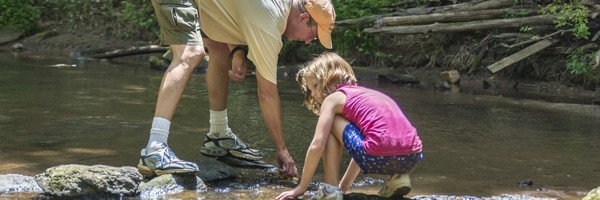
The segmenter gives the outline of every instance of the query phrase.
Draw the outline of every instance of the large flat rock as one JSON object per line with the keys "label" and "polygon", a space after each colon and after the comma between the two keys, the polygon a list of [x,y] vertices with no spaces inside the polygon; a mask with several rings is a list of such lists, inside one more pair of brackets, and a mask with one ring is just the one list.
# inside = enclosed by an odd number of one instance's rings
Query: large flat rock
{"label": "large flat rock", "polygon": [[9,29],[0,29],[0,44],[3,44],[18,40],[23,34],[23,32]]}

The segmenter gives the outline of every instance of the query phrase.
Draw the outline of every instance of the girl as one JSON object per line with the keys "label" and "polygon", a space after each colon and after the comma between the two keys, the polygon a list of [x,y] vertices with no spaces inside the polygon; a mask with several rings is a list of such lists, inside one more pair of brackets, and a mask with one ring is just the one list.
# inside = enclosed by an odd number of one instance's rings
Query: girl
{"label": "girl", "polygon": [[[374,173],[391,175],[385,185],[378,194],[385,197],[398,197],[406,195],[410,190],[410,181],[408,175],[422,158],[422,145],[415,129],[404,115],[393,99],[378,91],[356,85],[356,79],[351,67],[345,60],[335,53],[326,53],[312,61],[299,71],[296,78],[305,96],[304,102],[307,108],[319,116],[314,136],[306,156],[301,180],[298,186],[292,190],[281,193],[276,199],[284,199],[295,198],[305,192],[312,178],[321,157],[323,158],[324,176],[324,183],[338,186],[344,193],[348,192],[351,184],[361,171],[365,173]],[[353,157],[342,179],[338,184],[339,171],[343,147]],[[341,199],[341,194],[333,192],[327,188],[316,196],[337,196]]]}

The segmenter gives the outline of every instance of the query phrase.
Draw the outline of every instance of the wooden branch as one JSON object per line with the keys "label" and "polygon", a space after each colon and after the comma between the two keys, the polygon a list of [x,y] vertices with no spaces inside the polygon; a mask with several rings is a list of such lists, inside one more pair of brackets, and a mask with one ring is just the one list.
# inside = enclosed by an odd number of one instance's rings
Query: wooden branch
{"label": "wooden branch", "polygon": [[503,33],[496,35],[495,35],[491,37],[500,39],[509,38],[514,38],[512,37],[521,38],[532,38],[533,36],[532,34],[522,33]]}
{"label": "wooden branch", "polygon": [[165,52],[170,48],[157,45],[151,45],[149,46],[133,47],[125,49],[120,49],[112,51],[86,56],[86,57],[100,59],[109,59],[119,57],[142,54],[157,53],[163,53]]}
{"label": "wooden branch", "polygon": [[438,22],[451,22],[472,21],[476,20],[497,19],[502,17],[509,13],[519,13],[528,16],[532,15],[536,13],[536,9],[494,9],[490,10],[464,11],[456,12],[440,13],[436,13],[425,15],[398,16],[392,17],[385,17],[375,21],[375,26],[386,26],[409,25],[428,24]]}
{"label": "wooden branch", "polygon": [[553,33],[546,35],[542,37],[525,41],[516,44],[510,45],[509,45],[502,43],[501,46],[508,48],[512,48],[523,45],[538,41],[543,40],[544,40],[553,36],[560,33],[561,35],[565,33],[566,32],[570,32],[567,30],[560,30]]}
{"label": "wooden branch", "polygon": [[505,19],[486,20],[461,23],[436,23],[428,25],[400,26],[373,28],[367,28],[362,31],[366,33],[389,34],[414,34],[440,32],[457,32],[472,31],[503,28],[516,28],[524,26],[528,26],[552,24],[555,19],[560,15],[554,14],[552,15],[541,15],[528,17]]}
{"label": "wooden branch", "polygon": [[494,73],[527,57],[531,55],[548,47],[556,42],[555,40],[542,40],[528,47],[501,60],[487,67],[487,69]]}

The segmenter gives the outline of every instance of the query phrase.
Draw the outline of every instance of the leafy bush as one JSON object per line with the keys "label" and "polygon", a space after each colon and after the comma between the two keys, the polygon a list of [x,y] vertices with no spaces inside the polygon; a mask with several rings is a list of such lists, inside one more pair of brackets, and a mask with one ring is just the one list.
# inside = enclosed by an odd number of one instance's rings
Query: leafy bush
{"label": "leafy bush", "polygon": [[39,0],[38,5],[40,5],[43,11],[43,15],[45,19],[50,20],[60,21],[67,24],[73,24],[81,22],[95,24],[100,22],[103,20],[111,20],[115,13],[112,0]]}
{"label": "leafy bush", "polygon": [[563,2],[560,0],[552,0],[552,2],[543,7],[541,7],[540,12],[543,14],[561,14],[558,18],[554,23],[557,28],[566,27],[570,29],[575,37],[587,39],[590,35],[588,25],[587,27],[588,19],[588,8],[580,4],[580,1],[576,0],[569,2]]}
{"label": "leafy bush", "polygon": [[109,25],[106,31],[109,34],[121,38],[156,39],[159,30],[151,3],[146,0],[124,0],[120,1],[112,0],[38,0],[37,4],[43,11],[42,15],[48,20],[59,21],[63,25],[73,30],[77,29],[79,24],[86,24],[95,27],[102,25]]}
{"label": "leafy bush", "polygon": [[39,7],[36,7],[32,1],[20,0],[0,0],[0,10],[3,12],[0,12],[0,27],[3,27],[16,30],[23,31],[31,31],[37,29],[38,27],[37,21],[40,19],[41,11]]}
{"label": "leafy bush", "polygon": [[568,55],[566,66],[567,69],[574,75],[582,75],[587,73],[591,70],[588,64],[591,61],[593,54],[587,53],[581,48],[578,48]]}
{"label": "leafy bush", "polygon": [[121,6],[121,13],[117,19],[119,23],[120,28],[118,32],[120,37],[129,38],[157,39],[157,35],[159,34],[159,26],[156,20],[156,16],[151,3],[146,0],[129,0],[127,1],[122,1]]}

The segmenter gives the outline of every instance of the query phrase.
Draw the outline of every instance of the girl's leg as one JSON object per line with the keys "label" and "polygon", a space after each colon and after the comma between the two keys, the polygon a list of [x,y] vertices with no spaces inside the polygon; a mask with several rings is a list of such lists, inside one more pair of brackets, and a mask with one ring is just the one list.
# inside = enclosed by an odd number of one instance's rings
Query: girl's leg
{"label": "girl's leg", "polygon": [[340,166],[343,148],[342,143],[342,134],[345,127],[349,122],[349,121],[339,115],[337,115],[333,122],[331,134],[328,138],[327,142],[323,156],[324,178],[324,182],[332,185],[337,186],[338,184],[340,172]]}
{"label": "girl's leg", "polygon": [[331,132],[335,137],[336,138],[338,143],[343,145],[343,133],[346,127],[350,122],[342,116],[340,115],[336,115],[332,127],[332,132]]}
{"label": "girl's leg", "polygon": [[351,159],[351,161],[341,181],[340,182],[339,186],[343,193],[348,193],[350,188],[350,186],[354,181],[358,175],[361,171],[360,167],[358,165],[354,159]]}
{"label": "girl's leg", "polygon": [[324,182],[337,187],[339,178],[340,167],[342,152],[342,146],[334,136],[330,134],[327,141],[323,155],[322,160],[323,158],[324,176]]}

